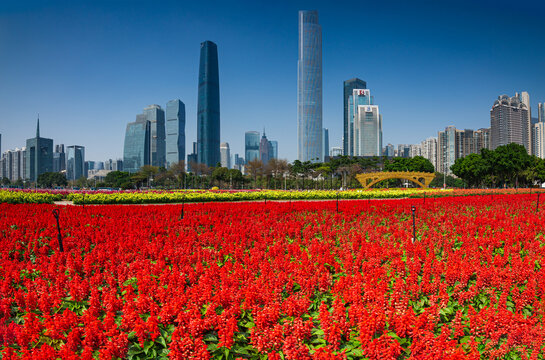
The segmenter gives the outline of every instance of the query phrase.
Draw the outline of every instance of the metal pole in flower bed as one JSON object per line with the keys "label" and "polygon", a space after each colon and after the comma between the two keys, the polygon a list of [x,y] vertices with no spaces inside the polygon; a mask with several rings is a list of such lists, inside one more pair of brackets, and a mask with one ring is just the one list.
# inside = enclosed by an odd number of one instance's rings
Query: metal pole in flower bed
{"label": "metal pole in flower bed", "polygon": [[413,225],[413,235],[412,242],[413,244],[416,239],[416,235],[415,218],[415,212],[416,208],[413,204],[413,206],[411,206],[412,215]]}
{"label": "metal pole in flower bed", "polygon": [[83,198],[82,202],[83,206],[83,210],[85,207],[85,193],[83,193]]}
{"label": "metal pole in flower bed", "polygon": [[63,242],[61,232],[59,221],[59,211],[58,209],[54,209],[52,212],[56,220],[58,233],[58,239],[60,252],[64,252],[63,246]]}
{"label": "metal pole in flower bed", "polygon": [[337,214],[339,211],[339,192],[337,192],[337,196],[336,207]]}
{"label": "metal pole in flower bed", "polygon": [[181,212],[180,219],[183,219],[184,217],[184,208],[185,202],[184,200],[186,199],[182,198],[182,207]]}
{"label": "metal pole in flower bed", "polygon": [[540,196],[540,192],[538,192],[537,195],[536,210],[536,214],[539,210],[539,204]]}

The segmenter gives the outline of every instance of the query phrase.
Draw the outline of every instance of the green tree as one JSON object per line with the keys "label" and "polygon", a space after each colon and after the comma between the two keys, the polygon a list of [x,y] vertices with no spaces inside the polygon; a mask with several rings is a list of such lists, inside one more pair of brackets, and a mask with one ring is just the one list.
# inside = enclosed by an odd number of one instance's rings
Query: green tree
{"label": "green tree", "polygon": [[468,186],[473,187],[479,186],[483,182],[486,175],[489,171],[489,167],[487,163],[480,154],[469,154],[468,156],[461,158],[457,159],[454,164],[450,168],[454,174],[458,177],[462,179],[466,182]]}
{"label": "green tree", "polygon": [[121,188],[127,185],[127,183],[131,183],[131,177],[130,173],[122,171],[110,171],[106,176],[104,180],[105,185],[110,187]]}
{"label": "green tree", "polygon": [[66,186],[68,183],[66,178],[64,174],[56,172],[47,172],[39,175],[37,179],[37,185],[41,187],[47,188],[51,188],[55,186]]}

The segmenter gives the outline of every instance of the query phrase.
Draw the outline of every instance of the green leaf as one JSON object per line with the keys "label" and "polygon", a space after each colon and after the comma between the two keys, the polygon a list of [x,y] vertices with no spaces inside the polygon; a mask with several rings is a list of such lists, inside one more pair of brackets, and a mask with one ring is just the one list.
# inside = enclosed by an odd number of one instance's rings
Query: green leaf
{"label": "green leaf", "polygon": [[165,338],[163,336],[159,336],[158,338],[157,336],[156,342],[163,346],[165,348],[167,348],[167,344]]}

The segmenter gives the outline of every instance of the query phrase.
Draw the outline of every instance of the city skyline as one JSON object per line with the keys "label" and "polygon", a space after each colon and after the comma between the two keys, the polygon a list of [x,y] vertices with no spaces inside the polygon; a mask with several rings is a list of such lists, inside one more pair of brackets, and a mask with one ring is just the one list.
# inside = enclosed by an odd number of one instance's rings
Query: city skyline
{"label": "city skyline", "polygon": [[[536,45],[540,27],[537,15],[544,5],[530,3],[507,15],[482,4],[465,3],[430,6],[418,1],[410,6],[398,3],[390,9],[378,4],[366,5],[373,37],[360,39],[361,33],[353,34],[350,11],[323,3],[283,5],[258,20],[253,17],[264,8],[244,1],[231,12],[220,6],[208,12],[194,3],[183,9],[168,3],[158,10],[145,0],[129,11],[119,4],[69,4],[54,2],[37,6],[8,2],[0,5],[0,26],[9,30],[0,36],[0,49],[19,55],[1,60],[0,75],[5,85],[0,91],[0,131],[3,135],[2,151],[22,146],[31,133],[37,113],[41,114],[43,134],[57,143],[80,144],[86,147],[86,158],[97,160],[122,157],[125,125],[134,120],[134,114],[148,104],[163,104],[176,97],[186,104],[186,149],[196,140],[196,109],[199,43],[209,39],[220,46],[222,125],[220,142],[230,142],[232,153],[244,153],[244,132],[266,126],[269,134],[280,142],[280,158],[296,159],[296,99],[297,15],[299,10],[314,8],[319,12],[323,35],[324,127],[330,130],[330,147],[342,147],[343,118],[342,81],[357,77],[367,82],[380,97],[381,111],[386,117],[383,143],[417,143],[449,125],[464,128],[488,127],[491,103],[498,95],[526,91],[531,95],[532,114],[537,113],[537,104],[544,101],[544,50]],[[140,50],[145,42],[151,52],[160,50],[164,55],[134,59],[133,48]],[[144,33],[135,27],[144,23],[154,25],[153,14],[162,26]],[[83,25],[93,21],[109,30],[88,31]],[[464,97],[464,106],[457,109],[450,107],[452,97]],[[104,59],[87,56],[97,49]],[[251,56],[240,51],[252,44]],[[515,72],[497,70],[516,66],[519,70]],[[406,109],[420,105],[419,111],[412,113]],[[173,48],[170,39],[182,36]],[[174,19],[188,21],[192,26],[182,24]],[[80,34],[87,41],[78,43]],[[166,78],[160,75],[164,72],[171,74]]]}

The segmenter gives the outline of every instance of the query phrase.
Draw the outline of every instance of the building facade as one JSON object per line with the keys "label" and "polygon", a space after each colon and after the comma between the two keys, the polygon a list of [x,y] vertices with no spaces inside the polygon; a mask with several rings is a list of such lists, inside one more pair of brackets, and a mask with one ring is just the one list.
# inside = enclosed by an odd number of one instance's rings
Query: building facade
{"label": "building facade", "polygon": [[545,122],[538,122],[533,125],[533,137],[534,151],[534,155],[542,159],[545,159]]}
{"label": "building facade", "polygon": [[298,159],[303,162],[308,161],[317,162],[323,157],[322,146],[322,38],[321,27],[318,22],[318,11],[299,11],[299,40],[298,63],[298,87],[297,94],[298,98],[297,102],[298,110]]}
{"label": "building facade", "polygon": [[59,145],[55,145],[53,155],[53,172],[60,172],[66,170],[66,156],[64,146],[64,144],[57,144]]}
{"label": "building facade", "polygon": [[231,158],[229,144],[226,142],[220,144],[221,164],[221,166],[226,168],[231,169]]}
{"label": "building facade", "polygon": [[269,140],[271,147],[272,151],[271,155],[271,159],[278,159],[278,141],[272,140],[270,142]]}
{"label": "building facade", "polygon": [[85,149],[83,146],[73,145],[66,147],[66,177],[68,181],[73,181],[77,180],[82,177],[87,178],[87,173],[85,167]]}
{"label": "building facade", "polygon": [[260,150],[260,133],[256,131],[249,131],[245,133],[245,159],[246,163],[260,158],[259,152]]}
{"label": "building facade", "polygon": [[343,82],[343,104],[344,108],[343,115],[343,154],[348,155],[353,154],[353,147],[351,143],[349,143],[349,139],[354,137],[353,132],[353,119],[350,115],[348,100],[353,93],[353,89],[366,89],[367,85],[365,81],[357,78],[352,78],[354,79],[347,80]]}
{"label": "building facade", "polygon": [[34,182],[37,180],[38,176],[44,173],[53,171],[53,140],[51,139],[40,137],[39,118],[37,123],[36,138],[27,139],[26,144],[26,176],[30,182]]}
{"label": "building facade", "polygon": [[142,166],[151,164],[150,159],[150,122],[146,120],[143,115],[137,115],[135,122],[127,124],[124,143],[124,153],[123,157],[124,171],[131,173],[135,173],[139,171]]}
{"label": "building facade", "polygon": [[490,111],[491,123],[490,138],[491,136],[491,149],[493,150],[500,146],[512,143],[523,145],[526,149],[528,153],[531,153],[531,135],[529,132],[529,121],[528,108],[521,100],[519,96],[510,97],[506,95],[501,95],[494,103]]}
{"label": "building facade", "polygon": [[538,103],[538,122],[545,122],[545,102],[543,103]]}
{"label": "building facade", "polygon": [[208,166],[215,166],[221,161],[220,154],[220,108],[218,58],[217,45],[210,41],[201,42],[199,73],[198,95],[197,118],[197,153],[198,163],[202,163]]}
{"label": "building facade", "polygon": [[178,99],[167,102],[166,109],[166,167],[168,168],[173,164],[185,160],[185,104]]}

